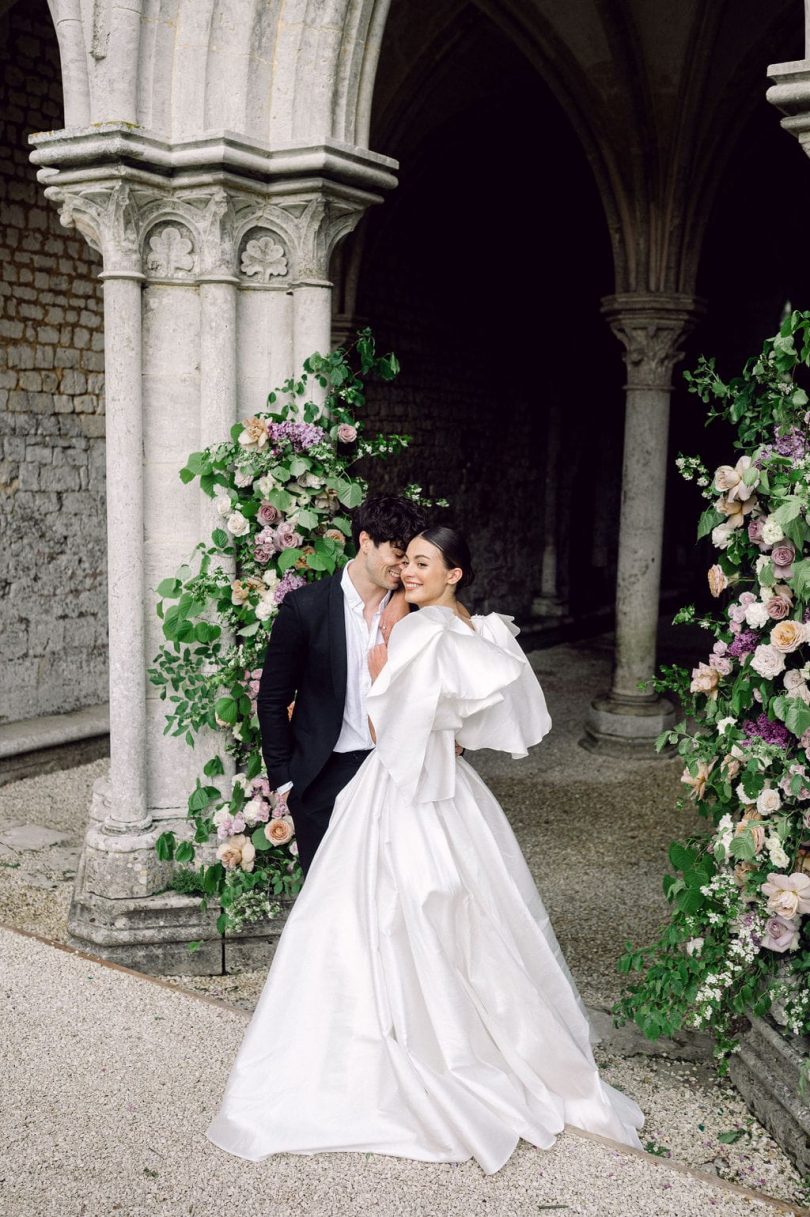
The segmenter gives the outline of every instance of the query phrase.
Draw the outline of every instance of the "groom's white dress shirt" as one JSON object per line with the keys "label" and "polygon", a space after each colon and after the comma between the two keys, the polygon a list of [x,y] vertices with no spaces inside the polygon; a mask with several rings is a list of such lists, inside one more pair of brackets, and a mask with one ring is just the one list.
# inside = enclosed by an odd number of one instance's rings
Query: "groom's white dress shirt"
{"label": "groom's white dress shirt", "polygon": [[347,658],[347,684],[342,726],[335,748],[335,752],[347,752],[375,747],[368,726],[366,698],[372,682],[368,664],[368,651],[384,640],[380,632],[380,621],[392,593],[387,592],[368,625],[364,616],[364,602],[351,580],[350,570],[353,563],[349,562],[344,568],[341,583],[344,599]]}

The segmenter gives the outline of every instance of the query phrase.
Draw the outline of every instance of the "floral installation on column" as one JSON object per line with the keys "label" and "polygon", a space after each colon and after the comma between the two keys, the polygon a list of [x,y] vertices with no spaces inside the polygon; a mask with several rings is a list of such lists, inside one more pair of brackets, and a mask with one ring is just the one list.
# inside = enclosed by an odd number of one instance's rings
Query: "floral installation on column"
{"label": "floral installation on column", "polygon": [[[160,857],[188,865],[202,846],[196,867],[182,866],[175,872],[175,888],[219,902],[218,931],[224,933],[280,912],[279,897],[296,895],[302,881],[292,820],[282,802],[276,803],[264,772],[256,703],[267,638],[284,597],[292,590],[334,572],[352,556],[349,512],[364,499],[368,484],[353,468],[360,459],[383,458],[408,447],[409,435],[363,437],[364,381],[370,376],[393,380],[400,368],[393,353],[378,357],[370,330],[361,330],[353,347],[308,357],[302,374],[268,395],[268,410],[233,426],[230,439],[191,455],[179,476],[187,483],[198,477],[219,521],[209,542],[196,546],[196,562],[159,583],[157,610],[166,640],[148,674],[170,704],[165,732],[183,737],[192,748],[201,729],[219,730],[223,751],[233,757],[238,771],[227,791],[212,783],[226,774],[221,754],[207,761],[188,802],[191,841],[164,831],[156,845]],[[308,400],[308,385],[314,380],[327,393],[323,407]],[[411,485],[403,493],[428,506],[419,486]]]}
{"label": "floral installation on column", "polygon": [[636,950],[629,942],[618,969],[635,977],[613,1010],[618,1023],[633,1019],[651,1040],[687,1027],[711,1031],[724,1069],[750,1014],[769,1015],[790,1035],[810,1033],[810,567],[810,416],[807,393],[797,380],[810,365],[810,312],[794,312],[737,379],[725,383],[716,373],[714,360],[701,359],[695,372],[684,374],[691,390],[709,405],[708,421],[721,417],[736,427],[737,441],[728,463],[710,473],[699,458],[680,456],[677,463],[684,478],[695,481],[711,504],[699,519],[698,538],[710,535],[718,557],[707,573],[710,592],[722,605],[715,614],[699,616],[693,604],[681,610],[674,621],[696,622],[711,635],[707,658],[691,672],[677,666],[663,668],[653,687],[677,693],[686,718],[658,739],[657,748],[675,745],[686,766],[682,778],[690,801],[709,822],[710,831],[671,845],[664,891],[674,911],[655,945]]}

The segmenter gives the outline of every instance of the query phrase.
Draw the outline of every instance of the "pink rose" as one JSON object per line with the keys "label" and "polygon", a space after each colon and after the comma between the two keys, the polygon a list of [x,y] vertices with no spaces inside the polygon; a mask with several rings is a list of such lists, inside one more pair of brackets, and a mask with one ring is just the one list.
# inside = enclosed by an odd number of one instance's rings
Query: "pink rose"
{"label": "pink rose", "polygon": [[744,605],[735,603],[729,606],[728,611],[728,615],[732,622],[741,623],[745,620],[745,614],[746,606]]}
{"label": "pink rose", "polygon": [[730,631],[734,634],[739,634],[742,630],[742,625],[738,622],[734,621],[730,623]]}
{"label": "pink rose", "polygon": [[339,441],[346,444],[353,443],[357,437],[357,428],[350,424],[344,423],[339,425],[337,435]]}
{"label": "pink rose", "polygon": [[762,947],[780,953],[790,950],[794,950],[799,944],[798,921],[794,919],[790,919],[777,915],[768,919],[765,925],[765,935],[762,941]]}
{"label": "pink rose", "polygon": [[766,602],[766,608],[769,615],[773,620],[779,621],[784,619],[790,611],[791,603],[787,598],[781,595],[775,595]]}
{"label": "pink rose", "polygon": [[262,500],[257,513],[257,521],[263,525],[268,526],[275,524],[280,518],[280,513],[273,505],[266,500]]}
{"label": "pink rose", "polygon": [[739,598],[739,604],[746,606],[753,603],[758,599],[753,593],[746,591],[741,594]]}
{"label": "pink rose", "polygon": [[294,526],[287,522],[283,522],[276,530],[275,536],[277,547],[281,550],[300,547],[303,543],[303,539],[295,530]]}
{"label": "pink rose", "polygon": [[730,675],[733,665],[731,659],[712,653],[709,658],[709,665],[722,675]]}
{"label": "pink rose", "polygon": [[765,548],[762,539],[763,520],[761,516],[748,522],[748,535],[750,540],[761,548]]}
{"label": "pink rose", "polygon": [[775,573],[778,578],[790,578],[792,574],[791,567],[795,557],[795,549],[792,543],[783,541],[775,546],[771,554],[771,559],[775,569]]}
{"label": "pink rose", "polygon": [[717,640],[713,646],[713,653],[718,656],[724,656],[728,648],[728,644],[723,640]]}

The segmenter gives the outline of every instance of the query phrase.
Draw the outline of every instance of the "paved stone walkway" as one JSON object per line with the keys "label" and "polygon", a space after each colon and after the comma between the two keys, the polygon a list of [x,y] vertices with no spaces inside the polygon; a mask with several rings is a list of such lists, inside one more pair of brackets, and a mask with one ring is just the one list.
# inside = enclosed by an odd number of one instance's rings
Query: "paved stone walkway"
{"label": "paved stone walkway", "polygon": [[[5,1078],[19,1079],[17,1089],[3,1087],[6,1134],[16,1145],[3,1187],[16,1189],[9,1214],[53,1217],[205,1213],[238,1198],[240,1213],[252,1192],[273,1217],[288,1210],[326,1214],[370,1210],[377,1188],[402,1189],[402,1213],[538,1213],[540,1204],[566,1204],[565,1214],[753,1212],[750,1201],[722,1192],[704,1194],[703,1186],[662,1171],[661,1163],[679,1161],[794,1203],[801,1196],[801,1180],[728,1083],[718,1083],[712,1068],[683,1045],[671,1045],[672,1060],[625,1031],[616,1034],[604,1015],[598,1028],[609,1035],[598,1056],[608,1080],[632,1093],[648,1115],[644,1138],[660,1159],[640,1161],[567,1134],[548,1155],[523,1145],[505,1170],[487,1180],[474,1163],[444,1167],[343,1155],[281,1159],[256,1169],[198,1143],[201,1129],[215,1107],[246,1018],[264,981],[264,971],[226,977],[176,978],[176,986],[244,1007],[221,1009],[155,984],[6,933],[0,936],[6,965],[0,974],[11,1007]],[[555,719],[551,736],[523,763],[483,753],[475,761],[508,813],[543,894],[583,995],[592,1007],[608,1007],[620,990],[614,962],[626,938],[645,941],[667,913],[660,885],[669,839],[689,830],[688,816],[674,811],[681,769],[677,761],[621,761],[594,756],[576,746],[588,698],[609,681],[610,642],[607,638],[536,652],[533,657]],[[0,922],[64,941],[66,916],[92,783],[107,763],[97,763],[13,783],[0,790]],[[65,1208],[47,1208],[57,1178],[67,1190]],[[60,1170],[50,1169],[46,1142],[52,1132]],[[108,1164],[123,1149],[128,1164],[119,1175]],[[167,1156],[168,1167],[146,1154],[144,1146]],[[54,1085],[59,1104],[51,1115],[47,1097]],[[731,1129],[740,1135],[732,1145],[717,1139]],[[84,1150],[78,1128],[95,1129]],[[111,1130],[110,1146],[103,1147],[103,1128]],[[125,1196],[104,1190],[126,1184]]]}

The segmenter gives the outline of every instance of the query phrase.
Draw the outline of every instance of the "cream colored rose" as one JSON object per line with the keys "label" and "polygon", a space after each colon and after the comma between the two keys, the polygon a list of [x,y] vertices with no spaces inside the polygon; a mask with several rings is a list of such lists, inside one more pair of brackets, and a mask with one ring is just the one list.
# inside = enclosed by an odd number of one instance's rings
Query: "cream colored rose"
{"label": "cream colored rose", "polygon": [[721,674],[713,667],[701,662],[692,672],[692,680],[690,686],[690,692],[703,693],[715,700],[719,692],[717,688]]}
{"label": "cream colored rose", "polygon": [[282,816],[284,817],[272,819],[266,827],[265,832],[266,837],[273,844],[278,846],[287,844],[292,838],[294,834],[294,830],[292,817],[288,816]]}
{"label": "cream colored rose", "polygon": [[216,852],[216,856],[222,863],[225,868],[231,870],[240,867],[244,871],[249,872],[253,870],[255,857],[255,848],[250,840],[243,833],[230,838],[219,846]]}
{"label": "cream colored rose", "polygon": [[241,580],[236,579],[231,582],[231,602],[235,605],[241,606],[248,600],[249,590]]}
{"label": "cream colored rose", "polygon": [[760,645],[755,649],[751,661],[751,667],[760,675],[767,679],[772,679],[783,671],[785,667],[784,653],[771,645]]}
{"label": "cream colored rose", "polygon": [[752,458],[746,455],[740,458],[735,467],[726,465],[718,467],[714,476],[714,488],[718,491],[725,494],[729,499],[746,500],[751,496],[759,481],[759,472],[749,476],[747,483],[743,475],[752,468]]}
{"label": "cream colored rose", "polygon": [[768,911],[789,918],[802,914],[810,914],[810,877],[800,872],[789,875],[770,873],[762,887],[762,894],[768,897]]}
{"label": "cream colored rose", "polygon": [[260,449],[268,442],[268,435],[265,422],[255,417],[243,420],[244,430],[240,433],[238,441],[241,446]]}
{"label": "cream colored rose", "polygon": [[227,529],[235,536],[244,536],[250,529],[250,524],[247,518],[243,516],[241,512],[235,511],[228,518],[226,524]]}
{"label": "cream colored rose", "polygon": [[784,620],[777,623],[771,631],[770,636],[771,645],[782,654],[788,654],[793,652],[806,641],[807,633],[804,623],[793,620]]}
{"label": "cream colored rose", "polygon": [[740,528],[744,523],[744,517],[756,506],[753,497],[743,501],[727,497],[723,497],[716,502],[716,509],[727,517],[726,524],[733,529]]}
{"label": "cream colored rose", "polygon": [[708,570],[708,582],[711,595],[716,598],[728,587],[728,578],[720,566],[716,564]]}
{"label": "cream colored rose", "polygon": [[718,549],[723,550],[727,548],[730,542],[735,526],[727,521],[717,526],[712,530],[711,537],[712,544]]}
{"label": "cream colored rose", "polygon": [[768,815],[778,811],[781,807],[781,797],[776,789],[766,786],[760,793],[756,800],[757,809],[761,815]]}

